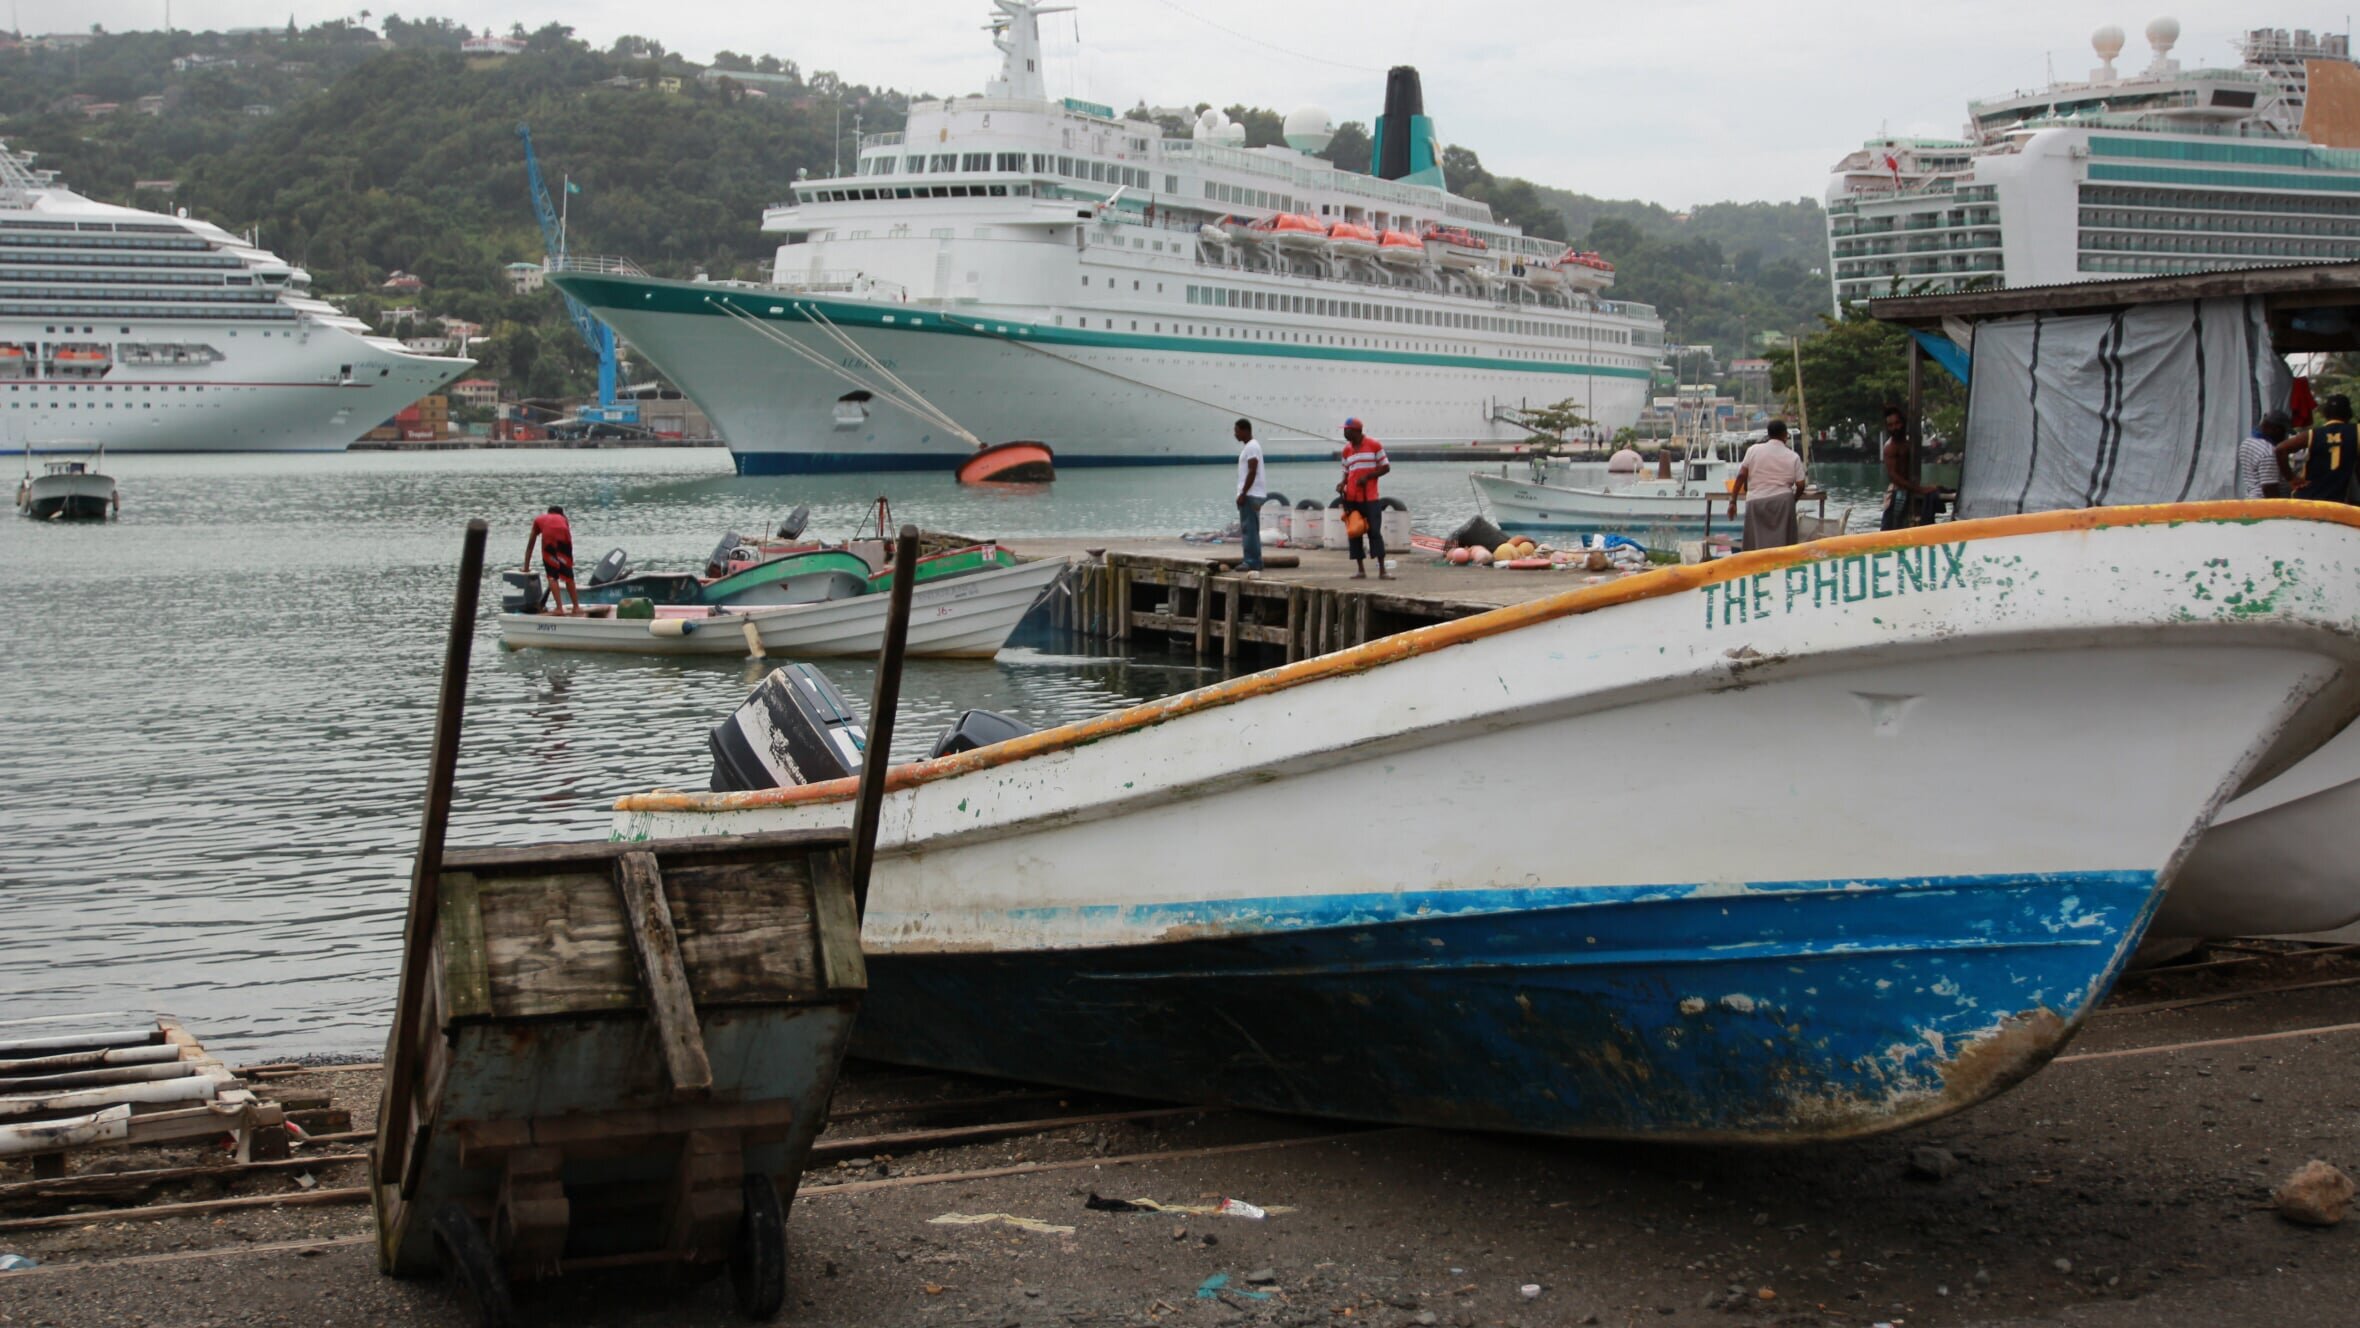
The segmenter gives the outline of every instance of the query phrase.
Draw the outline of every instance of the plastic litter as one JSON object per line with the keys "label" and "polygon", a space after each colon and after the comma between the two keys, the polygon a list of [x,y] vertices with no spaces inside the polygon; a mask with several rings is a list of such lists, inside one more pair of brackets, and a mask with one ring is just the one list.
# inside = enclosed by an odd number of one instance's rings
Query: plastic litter
{"label": "plastic litter", "polygon": [[1216,1210],[1219,1214],[1246,1218],[1253,1220],[1264,1220],[1268,1215],[1265,1209],[1244,1201],[1232,1198],[1224,1198]]}
{"label": "plastic litter", "polygon": [[38,1261],[28,1256],[12,1253],[0,1254],[0,1272],[8,1272],[35,1268],[39,1266]]}
{"label": "plastic litter", "polygon": [[1521,1297],[1528,1300],[1537,1299],[1541,1294],[1543,1289],[1540,1284],[1523,1284],[1519,1289]]}
{"label": "plastic litter", "polygon": [[1229,1275],[1225,1273],[1216,1273],[1205,1279],[1197,1288],[1195,1294],[1197,1299],[1213,1300],[1227,1294],[1254,1300],[1267,1300],[1272,1298],[1273,1292],[1245,1289],[1231,1289]]}
{"label": "plastic litter", "polygon": [[928,1220],[930,1224],[968,1226],[998,1223],[1042,1234],[1073,1234],[1076,1230],[1073,1226],[1053,1224],[1042,1220],[1001,1212],[969,1214],[952,1212],[939,1215]]}
{"label": "plastic litter", "polygon": [[1093,1192],[1086,1198],[1085,1206],[1088,1210],[1111,1212],[1149,1212],[1198,1216],[1225,1215],[1261,1221],[1269,1216],[1291,1213],[1297,1210],[1283,1205],[1261,1206],[1233,1198],[1225,1198],[1219,1204],[1203,1205],[1164,1204],[1149,1198],[1136,1198],[1128,1200],[1104,1198]]}

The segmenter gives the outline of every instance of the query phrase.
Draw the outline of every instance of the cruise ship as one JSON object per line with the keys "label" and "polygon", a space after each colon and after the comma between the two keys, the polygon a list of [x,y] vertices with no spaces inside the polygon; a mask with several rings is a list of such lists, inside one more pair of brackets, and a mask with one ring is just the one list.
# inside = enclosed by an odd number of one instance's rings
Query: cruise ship
{"label": "cruise ship", "polygon": [[84,452],[339,451],[398,410],[461,375],[472,360],[414,354],[308,292],[309,274],[211,223],[101,203],[81,196],[0,143],[0,401],[0,452]]}
{"label": "cruise ship", "polygon": [[1963,138],[1876,137],[1836,164],[1827,193],[1833,292],[1836,306],[1899,291],[2035,285],[2283,263],[2360,259],[2360,142],[2327,147],[2360,110],[2305,97],[2313,77],[2349,89],[2353,72],[2348,36],[2261,28],[2244,33],[2239,67],[2184,70],[2172,56],[2181,26],[2168,17],[2149,24],[2150,63],[2137,74],[2117,71],[2125,34],[2110,24],[2092,36],[2099,64],[2085,79],[1971,104]]}
{"label": "cruise ship", "polygon": [[1316,108],[1288,116],[1286,146],[1245,147],[1242,128],[1208,110],[1179,138],[1099,104],[1047,95],[1034,0],[998,0],[989,28],[1003,64],[981,95],[912,104],[903,132],[865,136],[850,175],[799,180],[761,224],[782,239],[763,284],[655,280],[579,255],[563,260],[550,279],[588,306],[713,418],[744,474],[949,467],[980,442],[1046,441],[1062,465],[1231,461],[1231,421],[1252,418],[1272,460],[1328,457],[1351,416],[1389,444],[1521,440],[1520,411],[1565,401],[1609,430],[1636,420],[1662,349],[1662,323],[1649,306],[1610,299],[1611,265],[1496,220],[1487,204],[1449,192],[1414,69],[1392,71],[1371,174],[1341,171],[1316,155],[1332,131]]}

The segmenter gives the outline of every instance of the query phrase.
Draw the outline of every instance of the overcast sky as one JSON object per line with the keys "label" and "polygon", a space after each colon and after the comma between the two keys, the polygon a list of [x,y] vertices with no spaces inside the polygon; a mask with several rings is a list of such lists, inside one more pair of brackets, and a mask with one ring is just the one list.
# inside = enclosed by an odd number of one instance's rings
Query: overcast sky
{"label": "overcast sky", "polygon": [[[2347,30],[2349,2],[2196,0],[2142,12],[2112,0],[1984,0],[1969,4],[1863,4],[1839,0],[1668,0],[1572,5],[1541,0],[1288,0],[1079,0],[1077,13],[1043,18],[1050,90],[1116,105],[1253,104],[1284,111],[1317,104],[1340,122],[1376,115],[1388,65],[1415,63],[1443,140],[1476,149],[1489,169],[1600,196],[1642,198],[1677,207],[1710,200],[1819,196],[1833,161],[1878,132],[1956,135],[1967,99],[2043,85],[2051,60],[2059,78],[2083,78],[2094,63],[2088,37],[2099,24],[2118,23],[2130,37],[2120,63],[2126,72],[2146,66],[2145,25],[2159,12],[2173,14],[2183,29],[2175,54],[2185,65],[2236,63],[2232,41],[2250,24]],[[869,3],[573,0],[497,0],[492,4],[380,0],[403,17],[446,16],[478,28],[565,22],[598,46],[633,31],[702,62],[720,48],[795,59],[806,72],[831,68],[850,81],[956,95],[977,91],[998,65],[982,25],[992,10],[984,0],[873,0]],[[165,0],[12,0],[23,31],[162,27]],[[188,29],[309,23],[361,10],[309,0],[174,0],[171,24]]]}

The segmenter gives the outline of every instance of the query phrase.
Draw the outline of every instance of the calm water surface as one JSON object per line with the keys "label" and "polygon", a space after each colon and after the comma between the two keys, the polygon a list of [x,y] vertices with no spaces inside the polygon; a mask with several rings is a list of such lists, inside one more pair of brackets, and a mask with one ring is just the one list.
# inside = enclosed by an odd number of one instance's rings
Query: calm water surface
{"label": "calm water surface", "polygon": [[[1159,533],[1212,526],[1228,513],[1228,472],[1209,467],[1072,470],[1050,491],[1004,494],[960,490],[946,475],[736,478],[721,450],[108,458],[125,498],[120,522],[65,526],[0,517],[8,631],[0,650],[0,1018],[130,1007],[176,1012],[215,1048],[246,1056],[378,1049],[387,1020],[460,532],[470,516],[491,520],[493,568],[515,566],[530,515],[553,502],[567,507],[584,562],[620,544],[645,568],[699,565],[724,530],[763,531],[797,503],[811,505],[815,534],[847,535],[879,493],[892,495],[896,519],[988,537]],[[703,787],[710,770],[704,734],[760,676],[750,663],[501,652],[489,627],[499,588],[492,577],[477,635],[451,840],[462,845],[601,837],[614,796],[654,786]],[[980,706],[1050,725],[1198,686],[1220,675],[1184,656],[1109,658],[1068,642],[1023,637],[995,661],[913,661],[905,680],[895,754],[918,755],[959,710]],[[1475,511],[1464,465],[1416,464],[1386,480],[1429,529],[1446,530]],[[1275,465],[1273,486],[1300,498],[1332,490],[1332,466]],[[872,678],[867,662],[829,662],[827,672],[847,694],[865,700]]]}

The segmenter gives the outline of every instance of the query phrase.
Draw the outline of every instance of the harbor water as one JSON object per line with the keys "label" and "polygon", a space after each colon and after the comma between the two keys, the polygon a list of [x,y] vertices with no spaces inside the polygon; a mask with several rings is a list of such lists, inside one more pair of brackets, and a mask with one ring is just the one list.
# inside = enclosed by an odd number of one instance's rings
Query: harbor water
{"label": "harbor water", "polygon": [[[894,521],[982,537],[1170,535],[1231,517],[1228,470],[1217,467],[1072,470],[1050,489],[963,491],[944,474],[738,478],[719,449],[108,457],[124,498],[121,520],[98,525],[0,521],[11,629],[0,649],[0,909],[0,1010],[8,1017],[148,1007],[182,1016],[212,1047],[240,1057],[377,1050],[388,1015],[456,557],[467,518],[491,521],[490,568],[517,567],[530,516],[554,502],[568,511],[583,566],[619,545],[645,570],[700,566],[724,531],[766,532],[797,504],[811,507],[811,534],[833,540],[857,531],[880,493],[892,497]],[[653,787],[703,787],[710,771],[705,734],[761,676],[755,662],[502,652],[490,627],[500,585],[487,574],[453,819],[454,844],[598,838],[614,796]],[[1032,634],[991,661],[912,661],[903,686],[895,755],[918,756],[959,711],[980,706],[1047,726],[1215,681],[1220,663],[1144,651],[1120,657]],[[1446,531],[1475,512],[1467,464],[1401,466],[1385,483],[1428,530]],[[1275,465],[1272,487],[1298,499],[1332,494],[1332,466]],[[846,694],[865,701],[873,672],[866,660],[823,665]],[[1833,473],[1839,502],[1873,503],[1866,467]]]}

